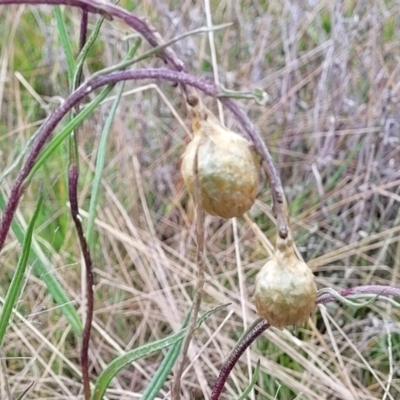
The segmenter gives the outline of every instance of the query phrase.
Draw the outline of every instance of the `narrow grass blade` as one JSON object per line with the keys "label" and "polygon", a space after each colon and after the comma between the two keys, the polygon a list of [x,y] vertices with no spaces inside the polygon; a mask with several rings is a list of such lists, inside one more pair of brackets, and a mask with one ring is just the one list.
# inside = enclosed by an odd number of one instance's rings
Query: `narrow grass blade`
{"label": "narrow grass blade", "polygon": [[[156,373],[144,392],[141,398],[148,400],[154,400],[160,390],[164,384],[168,377],[179,356],[183,340],[183,338],[176,342],[170,349],[160,365]],[[191,309],[186,317],[182,326],[182,330],[186,328],[191,314]]]}
{"label": "narrow grass blade", "polygon": [[[82,334],[82,323],[76,310],[72,304],[70,299],[61,285],[51,272],[51,264],[41,248],[37,242],[33,240],[31,251],[29,255],[29,260],[33,266],[33,270],[38,277],[44,281],[49,292],[56,303],[60,306],[62,312],[70,324],[73,330],[77,334]],[[18,240],[21,244],[23,243],[26,229],[14,219],[12,226],[13,231]],[[2,192],[0,190],[0,208],[4,209],[6,202]]]}
{"label": "narrow grass blade", "polygon": [[90,249],[93,250],[94,242],[93,244],[94,223],[96,215],[96,209],[98,202],[99,195],[102,176],[104,168],[108,139],[112,124],[114,120],[116,111],[118,107],[124,88],[124,84],[121,83],[115,100],[106,121],[102,132],[97,156],[95,173],[91,195],[87,228],[86,233],[86,238]]}
{"label": "narrow grass blade", "polygon": [[[114,119],[116,111],[123,93],[124,83],[122,83],[117,94],[116,99],[108,116],[104,127],[102,133],[98,152],[97,156],[95,176],[92,189],[87,231],[86,235],[89,245],[90,245],[93,234],[93,230],[95,215],[95,211],[98,201],[98,195],[100,188],[101,179],[104,166],[107,143],[110,131],[111,125]],[[136,53],[141,43],[141,39],[137,38],[125,57],[125,60],[131,60]]]}
{"label": "narrow grass blade", "polygon": [[[119,371],[129,364],[139,359],[147,356],[154,352],[170,346],[183,339],[186,334],[187,328],[165,338],[142,346],[132,350],[123,355],[116,358],[102,371],[98,378],[92,395],[91,400],[100,400],[102,399],[109,384]],[[197,329],[203,321],[217,311],[225,307],[227,305],[222,305],[211,310],[205,313],[198,319],[196,327]]]}
{"label": "narrow grass blade", "polygon": [[9,324],[9,320],[14,306],[17,301],[20,294],[27,265],[31,248],[32,238],[34,227],[38,216],[40,212],[43,201],[43,194],[41,189],[39,195],[35,211],[30,222],[22,245],[21,254],[18,261],[17,266],[10,285],[6,295],[2,311],[0,317],[0,347],[1,349],[6,331]]}
{"label": "narrow grass blade", "polygon": [[257,364],[256,368],[253,374],[251,381],[249,385],[238,399],[239,400],[245,400],[248,396],[255,385],[258,379],[259,372],[260,366],[260,361],[258,361]]}
{"label": "narrow grass blade", "polygon": [[55,16],[58,30],[62,46],[64,50],[68,68],[68,81],[70,84],[73,82],[73,78],[75,63],[72,50],[71,45],[63,18],[60,6],[55,6],[54,11]]}

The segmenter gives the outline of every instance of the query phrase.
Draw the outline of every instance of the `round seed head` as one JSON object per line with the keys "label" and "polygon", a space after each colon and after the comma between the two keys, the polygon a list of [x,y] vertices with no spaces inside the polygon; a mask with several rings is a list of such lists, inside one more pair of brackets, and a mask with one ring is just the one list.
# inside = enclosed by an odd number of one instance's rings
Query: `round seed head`
{"label": "round seed head", "polygon": [[255,295],[255,302],[258,313],[261,317],[265,318],[270,325],[282,329],[286,326],[293,325],[297,326],[307,321],[310,315],[314,310],[316,306],[315,301],[316,301],[317,291],[312,271],[305,262],[299,260],[295,253],[293,241],[290,234],[287,239],[283,239],[278,236],[276,250],[274,255],[262,268],[256,278]]}
{"label": "round seed head", "polygon": [[221,125],[217,119],[207,110],[199,111],[195,109],[193,121],[194,137],[187,147],[183,156],[181,169],[184,180],[189,193],[194,199],[196,176],[197,171],[200,191],[201,204],[205,211],[212,215],[228,218],[241,216],[253,206],[257,192],[259,183],[259,171],[260,163],[259,158],[246,139]]}

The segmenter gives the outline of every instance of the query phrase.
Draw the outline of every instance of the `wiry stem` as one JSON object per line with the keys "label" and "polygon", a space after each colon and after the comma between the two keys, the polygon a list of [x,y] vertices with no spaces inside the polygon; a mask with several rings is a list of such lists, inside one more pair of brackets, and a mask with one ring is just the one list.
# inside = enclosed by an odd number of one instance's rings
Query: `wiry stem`
{"label": "wiry stem", "polygon": [[218,400],[231,371],[247,348],[252,344],[254,340],[270,327],[270,326],[264,319],[253,329],[248,334],[243,340],[234,350],[230,355],[228,359],[225,363],[221,369],[220,373],[215,384],[214,385],[210,399],[211,400]]}
{"label": "wiry stem", "polygon": [[80,27],[79,47],[79,51],[81,51],[85,44],[87,39],[88,18],[88,11],[84,10],[82,10],[81,24]]}
{"label": "wiry stem", "polygon": [[[46,121],[42,128],[23,165],[10,194],[0,225],[0,251],[3,246],[18,204],[26,188],[25,180],[32,168],[36,160],[55,127],[62,118],[89,93],[101,86],[108,84],[130,79],[161,79],[195,87],[212,96],[218,96],[218,89],[211,83],[180,72],[185,70],[183,62],[178,58],[171,48],[166,48],[158,54],[171,68],[178,72],[162,70],[146,70],[128,71],[106,75],[86,83],[73,93]],[[62,4],[81,8],[85,13],[90,12],[100,14],[108,19],[117,18],[122,20],[138,32],[154,47],[164,44],[161,37],[146,20],[137,17],[123,9],[109,3],[93,0],[0,0],[0,5],[15,4],[38,4],[58,5]],[[268,178],[272,192],[274,212],[277,218],[278,230],[279,234],[283,239],[287,234],[287,218],[285,201],[282,186],[271,157],[264,143],[245,113],[231,100],[221,99],[237,118],[243,129],[251,139],[262,156],[264,169]],[[234,365],[246,349],[269,326],[264,320],[254,328],[239,346],[235,350],[221,371],[222,378],[218,380],[211,399],[218,399],[227,378]],[[91,261],[84,236],[78,212],[77,193],[77,172],[75,168],[71,168],[69,175],[71,210],[77,229],[86,265],[91,265]],[[400,288],[377,286],[365,286],[342,290],[340,296],[345,297],[360,294],[370,294],[380,296],[389,295],[400,297]],[[336,300],[337,296],[330,293],[325,293],[318,298],[317,303],[322,304]],[[87,348],[90,336],[90,327],[85,326],[84,342]],[[93,275],[87,282],[89,292],[93,290]],[[87,320],[91,321],[92,316],[87,315]],[[88,359],[81,362],[88,364]],[[87,392],[85,387],[85,398]],[[93,313],[93,303],[91,307]]]}
{"label": "wiry stem", "polygon": [[[368,285],[366,286],[358,286],[358,287],[343,289],[337,293],[342,297],[347,297],[356,296],[362,294],[372,295],[376,295],[377,301],[381,295],[384,299],[384,296],[389,296],[400,297],[400,288],[393,287],[389,286],[377,285]],[[319,304],[325,304],[333,301],[338,300],[337,296],[330,292],[328,293],[324,293],[318,297],[316,303]]]}
{"label": "wiry stem", "polygon": [[[78,140],[79,126],[72,134],[70,141],[70,159],[69,182],[69,192],[71,208],[71,212],[78,235],[80,245],[84,260],[84,264],[82,273],[86,286],[82,294],[84,301],[84,328],[83,332],[80,359],[85,400],[90,400],[91,393],[90,386],[89,363],[89,349],[90,337],[94,308],[94,296],[93,289],[94,281],[91,257],[89,247],[83,231],[81,220],[79,214],[78,195],[77,197],[79,174],[78,145]],[[87,40],[88,16],[88,12],[83,9],[81,19],[79,43],[79,51],[81,52],[84,47]],[[81,82],[82,78],[83,62],[75,68],[78,68],[74,75],[76,78],[72,83],[72,89],[75,91],[77,87]],[[72,113],[75,116],[78,112],[78,104],[76,104]]]}
{"label": "wiry stem", "polygon": [[277,228],[279,236],[284,240],[287,236],[289,231],[288,224],[288,215],[286,201],[280,178],[276,169],[272,158],[261,136],[247,115],[233,100],[220,98],[220,101],[233,113],[245,132],[253,143],[255,147],[262,157],[262,165],[268,181],[271,190],[273,203],[272,209],[277,221]]}
{"label": "wiry stem", "polygon": [[88,246],[84,234],[80,215],[79,215],[77,191],[78,177],[78,169],[76,165],[72,164],[69,171],[69,196],[71,207],[71,212],[76,228],[83,256],[85,262],[86,274],[86,317],[82,340],[81,357],[81,364],[85,399],[89,400],[91,395],[90,390],[89,361],[89,349],[90,335],[92,323],[94,306],[93,301],[93,287],[94,283],[91,258]]}
{"label": "wiry stem", "polygon": [[[210,400],[218,400],[231,371],[242,355],[245,351],[253,342],[259,336],[267,329],[270,328],[268,322],[264,320],[255,326],[235,348],[222,368],[215,384],[214,385]],[[367,286],[362,286],[345,289],[335,294],[330,293],[332,292],[324,293],[316,299],[316,304],[326,304],[326,303],[338,300],[338,295],[341,297],[347,297],[356,296],[361,294],[376,295],[377,299],[381,296],[389,296],[400,297],[400,288],[377,285],[371,285]]]}
{"label": "wiry stem", "polygon": [[194,297],[192,314],[190,319],[188,332],[184,340],[180,357],[174,376],[171,390],[172,400],[180,400],[181,394],[181,379],[186,359],[187,354],[195,329],[198,315],[201,304],[204,287],[205,268],[204,257],[204,248],[205,236],[204,223],[205,213],[202,205],[200,191],[200,186],[198,172],[198,152],[196,152],[193,165],[193,170],[195,178],[194,193],[196,208],[196,229],[197,243],[196,254],[198,271],[197,274],[196,288]]}
{"label": "wiry stem", "polygon": [[[50,137],[54,129],[61,120],[75,105],[80,103],[82,99],[95,90],[105,85],[117,83],[121,81],[145,79],[157,79],[191,86],[201,91],[210,96],[216,96],[218,93],[218,89],[212,82],[198,78],[186,73],[173,71],[165,69],[149,69],[115,72],[92,79],[83,84],[64,101],[46,120],[40,129],[40,133],[34,143],[21,168],[20,172],[12,189],[0,223],[0,251],[2,248],[17,207],[23,192],[23,185],[44,146]],[[222,99],[221,101],[230,109],[244,130],[250,138],[259,136],[254,126],[248,117],[232,100]],[[276,188],[281,187],[280,182]],[[274,191],[274,186],[270,188]],[[266,153],[260,152],[265,155]]]}

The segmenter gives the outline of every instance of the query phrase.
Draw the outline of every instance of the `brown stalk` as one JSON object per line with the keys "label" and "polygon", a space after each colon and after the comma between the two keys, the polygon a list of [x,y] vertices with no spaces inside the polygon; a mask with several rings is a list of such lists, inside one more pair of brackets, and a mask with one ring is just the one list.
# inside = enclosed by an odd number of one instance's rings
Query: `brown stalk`
{"label": "brown stalk", "polygon": [[199,180],[198,173],[198,153],[197,151],[194,161],[193,167],[195,179],[195,188],[194,192],[195,196],[196,212],[196,232],[197,242],[196,255],[198,270],[196,282],[196,288],[193,303],[192,313],[190,319],[188,332],[184,340],[181,353],[175,372],[171,390],[172,400],[180,400],[181,396],[181,379],[186,360],[188,349],[195,330],[196,323],[202,299],[204,284],[205,267],[204,262],[204,248],[205,236],[204,223],[205,213],[202,206],[201,201]]}

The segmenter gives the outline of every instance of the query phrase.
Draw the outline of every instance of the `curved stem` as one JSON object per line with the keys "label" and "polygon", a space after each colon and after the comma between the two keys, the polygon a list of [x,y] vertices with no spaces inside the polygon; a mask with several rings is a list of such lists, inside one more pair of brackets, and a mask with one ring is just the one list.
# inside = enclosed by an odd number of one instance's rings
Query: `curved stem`
{"label": "curved stem", "polygon": [[252,330],[249,333],[244,339],[234,350],[231,354],[226,362],[221,369],[220,373],[214,386],[211,395],[210,400],[218,400],[221,393],[224,387],[226,381],[231,371],[241,356],[245,351],[258,336],[271,326],[264,320],[263,320]]}
{"label": "curved stem", "polygon": [[[288,222],[286,202],[281,182],[272,158],[260,135],[245,113],[231,100],[220,98],[226,107],[231,110],[236,117],[262,157],[263,161],[262,165],[267,177],[271,189],[273,204],[272,209],[277,221],[277,225],[278,233],[281,238],[286,238],[288,233]],[[153,47],[161,46],[166,43],[161,36],[145,18],[140,18],[122,8],[110,3],[106,3],[99,0],[0,0],[0,5],[13,4],[35,4],[58,5],[62,4],[80,8],[86,12],[97,13],[110,20],[114,18],[122,20],[128,25],[142,35]],[[171,47],[166,47],[157,54],[161,57],[170,68],[176,71],[182,72],[186,71],[183,61],[178,57]],[[186,98],[190,94],[186,88],[185,82],[178,82]],[[212,96],[218,96],[221,92],[213,85],[213,93],[204,92]],[[0,229],[0,250],[2,247],[2,234]],[[186,83],[191,87],[191,83]]]}
{"label": "curved stem", "polygon": [[133,71],[127,71],[117,72],[106,75],[90,80],[83,84],[64,101],[46,120],[40,129],[40,132],[24,162],[13,186],[0,223],[0,251],[3,246],[16,210],[20,200],[26,187],[24,183],[41,151],[50,137],[53,131],[62,118],[85,97],[94,90],[105,85],[132,79],[161,79],[173,82],[180,83],[197,84],[198,87],[211,94],[215,94],[217,90],[215,86],[205,81],[198,80],[190,75],[164,69],[141,69]]}
{"label": "curved stem", "polygon": [[[400,297],[400,288],[393,287],[389,286],[377,285],[368,285],[366,286],[358,286],[358,287],[343,289],[337,293],[342,297],[356,296],[360,294],[375,295],[379,298],[379,296],[389,296]],[[325,304],[332,301],[338,300],[337,296],[333,294],[328,292],[329,293],[324,293],[317,298],[316,303],[319,304]]]}
{"label": "curved stem", "polygon": [[[90,93],[102,86],[128,80],[151,79],[157,79],[191,86],[201,91],[210,96],[216,96],[218,93],[218,89],[212,82],[198,78],[186,73],[173,71],[166,69],[149,69],[151,68],[116,72],[105,75],[89,80],[83,84],[64,101],[46,120],[42,126],[39,134],[24,162],[22,166],[19,174],[11,191],[9,199],[3,213],[3,217],[0,223],[0,251],[3,246],[16,210],[23,192],[23,185],[37,158],[57,125],[66,114],[85,97]],[[257,148],[262,141],[254,126],[248,117],[232,100],[226,99],[221,100],[229,110],[230,109],[246,133],[251,138],[258,138],[255,144]],[[271,187],[272,191],[276,190],[278,193],[281,186],[278,178],[277,185]],[[260,153],[265,157],[270,158],[270,154],[266,151]],[[273,164],[272,158],[270,159],[271,166]],[[276,178],[278,177],[274,168]]]}
{"label": "curved stem", "polygon": [[[253,329],[246,336],[243,341],[238,344],[230,355],[228,359],[221,369],[220,373],[214,386],[210,400],[218,400],[231,371],[241,356],[254,340],[270,327],[267,321],[263,320]],[[400,288],[390,287],[392,286],[372,285],[371,285],[345,289],[337,293],[342,297],[346,297],[364,294],[380,296],[389,296],[400,297]],[[338,300],[338,296],[329,292],[323,294],[316,299],[316,304],[325,304],[329,302]]]}
{"label": "curved stem", "polygon": [[286,201],[281,181],[271,156],[261,136],[252,123],[245,112],[231,99],[221,99],[219,100],[233,113],[240,124],[253,143],[255,147],[262,157],[262,165],[269,184],[272,196],[272,208],[277,224],[277,231],[280,237],[284,239],[289,235],[288,216]]}

